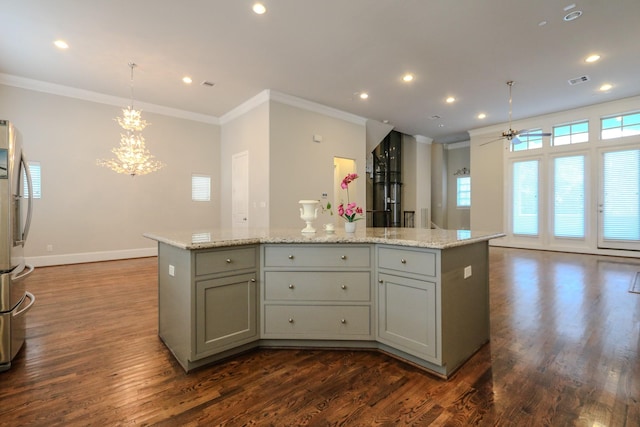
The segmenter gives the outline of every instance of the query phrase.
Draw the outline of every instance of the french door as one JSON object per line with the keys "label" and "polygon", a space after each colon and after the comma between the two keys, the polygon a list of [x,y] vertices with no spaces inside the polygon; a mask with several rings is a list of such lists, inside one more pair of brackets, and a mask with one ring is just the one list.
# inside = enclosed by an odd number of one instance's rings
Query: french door
{"label": "french door", "polygon": [[640,250],[640,149],[627,149],[625,150],[602,152],[600,160],[600,190],[598,210],[598,248],[604,248],[634,250]]}

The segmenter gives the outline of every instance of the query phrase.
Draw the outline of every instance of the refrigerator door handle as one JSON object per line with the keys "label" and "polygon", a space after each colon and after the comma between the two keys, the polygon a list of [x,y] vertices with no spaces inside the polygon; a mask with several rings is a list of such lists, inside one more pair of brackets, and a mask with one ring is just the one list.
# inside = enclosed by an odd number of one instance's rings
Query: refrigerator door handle
{"label": "refrigerator door handle", "polygon": [[27,276],[33,272],[34,270],[34,266],[29,264],[25,264],[25,268],[22,273],[14,277],[12,277],[12,280],[16,281],[21,279]]}
{"label": "refrigerator door handle", "polygon": [[28,163],[23,152],[21,155],[21,162],[24,166],[25,174],[27,179],[28,193],[28,201],[27,214],[21,240],[15,243],[24,245],[26,241],[29,231],[31,222],[33,206],[33,188],[32,179]]}
{"label": "refrigerator door handle", "polygon": [[25,296],[30,299],[30,303],[25,307],[20,310],[14,312],[11,314],[15,317],[22,315],[32,308],[35,302],[35,297],[32,293],[28,292],[25,292]]}

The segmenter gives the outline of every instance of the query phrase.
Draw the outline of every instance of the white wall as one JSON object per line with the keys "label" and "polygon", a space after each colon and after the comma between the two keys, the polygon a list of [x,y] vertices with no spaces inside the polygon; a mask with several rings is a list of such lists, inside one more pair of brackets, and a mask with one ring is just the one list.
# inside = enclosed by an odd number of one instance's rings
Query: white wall
{"label": "white wall", "polygon": [[430,145],[431,151],[431,215],[432,222],[441,228],[448,228],[446,211],[447,201],[447,152],[443,144],[434,143]]}
{"label": "white wall", "polygon": [[[470,229],[470,208],[457,208],[457,180],[458,176],[454,175],[458,170],[465,168],[470,170],[470,156],[469,141],[460,143],[446,144],[447,156],[447,171],[446,175],[447,181],[447,208],[446,212],[447,220],[447,228],[452,229]],[[473,177],[471,185],[473,189]],[[472,207],[475,201],[472,199]]]}
{"label": "white wall", "polygon": [[269,135],[270,110],[268,98],[262,93],[243,104],[240,108],[244,110],[239,113],[232,113],[232,118],[223,119],[221,134],[220,172],[221,188],[221,198],[220,202],[221,214],[221,227],[226,228],[231,228],[231,161],[233,155],[244,151],[248,151],[249,161],[249,207],[248,226],[254,228],[264,228],[269,226],[270,220],[269,212],[270,190],[270,158]]}
{"label": "white wall", "polygon": [[[188,227],[193,229],[217,227],[219,223],[217,201],[220,189],[217,173],[219,166],[219,127],[212,124],[144,112],[143,116],[150,124],[143,132],[149,151],[168,166],[150,175],[135,177],[117,174],[96,164],[97,158],[112,158],[111,149],[119,144],[120,128],[114,118],[122,113],[120,107],[0,84],[0,117],[13,122],[22,140],[28,159],[41,162],[42,178],[42,198],[35,201],[32,227],[24,254],[35,266],[149,255],[155,254],[155,242],[142,237],[143,232],[170,230]],[[212,203],[191,202],[191,173],[212,175]],[[46,251],[47,245],[52,245],[53,251]]]}
{"label": "white wall", "polygon": [[[270,226],[276,228],[305,226],[300,218],[298,201],[302,199],[321,199],[323,193],[327,193],[329,200],[334,200],[334,157],[341,157],[355,160],[358,174],[362,177],[354,182],[358,197],[358,204],[365,207],[365,187],[366,129],[364,119],[359,123],[309,109],[276,101],[270,101],[270,110]],[[322,142],[314,142],[313,135],[322,136]],[[314,223],[318,225],[329,221],[319,219]]]}

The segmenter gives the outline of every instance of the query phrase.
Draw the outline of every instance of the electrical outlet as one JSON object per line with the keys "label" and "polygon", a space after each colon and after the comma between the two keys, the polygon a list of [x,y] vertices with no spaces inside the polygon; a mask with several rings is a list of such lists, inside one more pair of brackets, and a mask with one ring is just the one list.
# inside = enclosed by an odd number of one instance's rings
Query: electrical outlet
{"label": "electrical outlet", "polygon": [[169,265],[169,275],[171,276],[175,276],[175,267],[173,265]]}
{"label": "electrical outlet", "polygon": [[465,279],[469,278],[472,274],[472,267],[469,265],[464,268],[464,279]]}

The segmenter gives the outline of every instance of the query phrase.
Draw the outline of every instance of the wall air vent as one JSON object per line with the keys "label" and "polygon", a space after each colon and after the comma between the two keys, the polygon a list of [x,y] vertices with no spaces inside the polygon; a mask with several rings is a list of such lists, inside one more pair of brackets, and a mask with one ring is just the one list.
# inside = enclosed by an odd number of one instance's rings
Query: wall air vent
{"label": "wall air vent", "polygon": [[206,80],[201,82],[201,85],[207,87],[212,87],[216,84],[215,83],[208,81],[207,82]]}
{"label": "wall air vent", "polygon": [[578,77],[577,78],[569,79],[568,82],[570,85],[574,85],[590,81],[590,77],[586,75]]}

